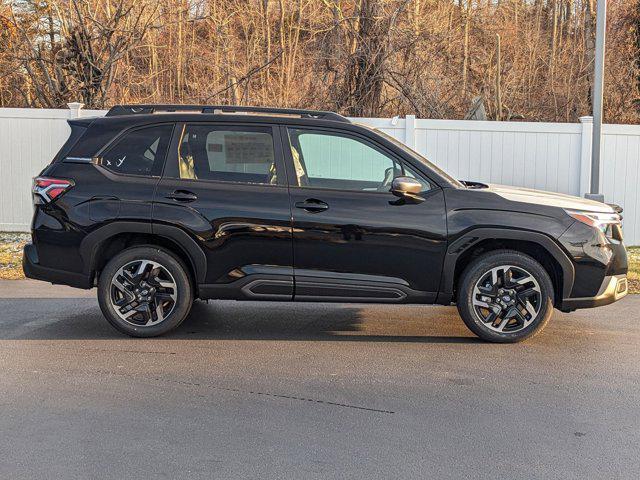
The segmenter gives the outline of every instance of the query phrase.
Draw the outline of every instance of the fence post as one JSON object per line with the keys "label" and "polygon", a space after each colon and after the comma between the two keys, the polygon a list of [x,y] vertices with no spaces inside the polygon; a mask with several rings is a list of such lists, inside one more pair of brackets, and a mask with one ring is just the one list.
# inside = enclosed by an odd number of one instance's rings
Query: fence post
{"label": "fence post", "polygon": [[581,197],[583,197],[590,192],[591,169],[592,147],[593,117],[589,116],[580,117],[582,129],[581,134],[580,176],[579,185],[579,193]]}
{"label": "fence post", "polygon": [[80,111],[84,105],[83,103],[75,102],[70,102],[72,103],[67,103],[68,108],[70,109],[69,116],[70,119],[79,118],[80,116]]}
{"label": "fence post", "polygon": [[405,144],[410,148],[415,149],[415,131],[416,119],[415,115],[406,115],[405,120]]}

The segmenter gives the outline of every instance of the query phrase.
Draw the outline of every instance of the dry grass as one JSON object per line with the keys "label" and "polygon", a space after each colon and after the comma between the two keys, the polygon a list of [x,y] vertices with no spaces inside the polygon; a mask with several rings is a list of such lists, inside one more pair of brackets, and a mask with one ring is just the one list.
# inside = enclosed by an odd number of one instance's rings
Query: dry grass
{"label": "dry grass", "polygon": [[23,279],[24,275],[21,264],[22,256],[22,249],[29,239],[29,235],[13,234],[0,234],[0,279]]}
{"label": "dry grass", "polygon": [[[10,234],[0,234],[0,279],[22,279],[24,276],[21,265],[22,249],[29,239],[28,235]],[[640,294],[640,247],[632,247],[628,249],[629,255],[629,278],[630,292]]]}
{"label": "dry grass", "polygon": [[630,293],[640,294],[640,247],[633,247],[628,249],[629,257],[629,275],[628,273]]}

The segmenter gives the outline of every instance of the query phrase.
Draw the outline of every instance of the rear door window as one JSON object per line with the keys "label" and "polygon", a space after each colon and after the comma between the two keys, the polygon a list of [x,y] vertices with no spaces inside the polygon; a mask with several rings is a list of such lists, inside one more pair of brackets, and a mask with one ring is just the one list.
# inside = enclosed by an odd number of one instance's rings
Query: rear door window
{"label": "rear door window", "polygon": [[178,174],[180,179],[232,182],[258,184],[277,184],[276,157],[271,127],[229,126],[202,124],[186,124],[183,129],[178,148]]}
{"label": "rear door window", "polygon": [[103,154],[100,159],[100,165],[115,173],[130,175],[153,176],[160,176],[170,141],[173,128],[172,123],[141,128],[128,132]]}

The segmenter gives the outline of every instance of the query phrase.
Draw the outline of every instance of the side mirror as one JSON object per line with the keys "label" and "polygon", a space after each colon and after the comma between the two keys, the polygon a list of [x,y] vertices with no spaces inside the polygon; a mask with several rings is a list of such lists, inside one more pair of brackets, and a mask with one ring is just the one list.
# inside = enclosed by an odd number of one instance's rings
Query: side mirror
{"label": "side mirror", "polygon": [[414,200],[420,202],[425,200],[418,195],[422,190],[423,185],[414,178],[403,176],[393,178],[390,191],[394,195],[401,198]]}

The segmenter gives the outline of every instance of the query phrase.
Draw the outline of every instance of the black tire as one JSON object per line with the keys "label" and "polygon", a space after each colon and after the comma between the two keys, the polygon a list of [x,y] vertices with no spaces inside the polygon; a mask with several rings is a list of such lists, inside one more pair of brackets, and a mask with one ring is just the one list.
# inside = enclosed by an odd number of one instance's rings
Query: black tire
{"label": "black tire", "polygon": [[[137,246],[125,250],[113,257],[101,272],[98,283],[98,299],[100,307],[105,317],[114,328],[123,333],[135,337],[152,337],[164,334],[178,327],[187,316],[191,308],[194,296],[190,278],[182,261],[169,251],[153,246]],[[114,276],[120,269],[130,265],[135,269],[136,263],[145,260],[158,264],[165,269],[163,275],[168,275],[174,286],[166,290],[158,284],[153,286],[158,288],[158,298],[162,290],[171,292],[172,299],[165,302],[166,308],[169,312],[160,316],[153,306],[158,307],[154,296],[152,301],[131,304],[136,305],[149,304],[150,310],[155,312],[150,321],[158,323],[146,325],[143,318],[141,323],[124,319],[117,313],[112,301],[114,293],[112,283]],[[126,284],[127,291],[133,289],[132,284]],[[160,270],[151,268],[153,263],[149,268],[152,273]],[[142,317],[142,314],[134,314],[134,318]]]}
{"label": "black tire", "polygon": [[[515,343],[531,338],[543,330],[553,314],[554,289],[549,275],[542,265],[531,257],[520,252],[508,250],[499,250],[484,254],[470,263],[460,277],[457,296],[457,308],[466,326],[481,339],[496,343]],[[525,281],[527,272],[535,281],[527,284],[530,288],[523,286],[515,286],[515,281],[505,282],[506,271],[499,269],[504,266],[513,266],[508,275],[514,275],[514,271]],[[527,296],[523,302],[520,293],[494,296],[496,290],[506,283],[513,287],[512,292],[521,287],[534,296],[530,302]],[[502,278],[498,278],[496,287],[489,279],[493,269],[497,269],[498,276],[502,270]],[[510,308],[519,308],[519,315],[508,320],[501,320],[499,316],[511,317],[504,312],[516,312]],[[493,309],[500,310],[500,315],[491,309],[478,306],[478,301],[482,301],[492,299],[487,304]],[[497,305],[497,302],[503,302],[508,297],[512,303]],[[526,306],[538,311],[534,315],[528,312]],[[489,291],[489,284],[492,292],[485,297],[483,291]],[[492,314],[496,314],[496,320],[489,322]],[[501,327],[507,332],[495,331]],[[474,290],[478,293],[474,302]],[[486,315],[483,321],[482,314]],[[500,305],[512,305],[504,307]]]}

